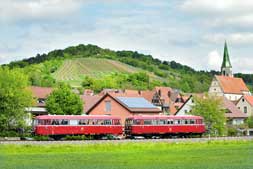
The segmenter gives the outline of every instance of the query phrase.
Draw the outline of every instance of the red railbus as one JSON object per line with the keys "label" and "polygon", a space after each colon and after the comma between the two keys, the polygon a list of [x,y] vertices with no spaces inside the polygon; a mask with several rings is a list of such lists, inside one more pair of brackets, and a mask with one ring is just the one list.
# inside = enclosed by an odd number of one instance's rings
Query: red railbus
{"label": "red railbus", "polygon": [[44,115],[40,116],[37,116],[34,121],[34,132],[36,135],[53,136],[51,137],[70,135],[94,135],[98,136],[113,135],[120,135],[123,133],[122,128],[122,126],[120,122],[120,118],[112,116],[100,115],[65,115]]}
{"label": "red railbus", "polygon": [[171,136],[175,135],[180,136],[195,135],[199,135],[201,136],[205,131],[205,126],[202,117],[198,116],[186,115],[188,116],[171,116],[159,115],[153,116],[155,115],[150,116],[146,115],[148,116],[133,116],[126,119],[125,126],[125,132],[126,136],[132,137],[133,136],[142,136],[146,137],[157,136]]}

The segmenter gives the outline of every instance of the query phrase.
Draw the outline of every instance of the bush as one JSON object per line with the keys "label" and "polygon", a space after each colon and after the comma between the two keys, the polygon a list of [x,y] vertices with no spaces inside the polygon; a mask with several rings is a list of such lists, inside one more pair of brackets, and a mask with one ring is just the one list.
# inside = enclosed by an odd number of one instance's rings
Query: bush
{"label": "bush", "polygon": [[15,131],[4,131],[0,132],[0,137],[19,137],[19,134]]}
{"label": "bush", "polygon": [[231,126],[227,128],[227,135],[230,136],[237,136],[238,131],[237,131],[236,127],[233,127]]}
{"label": "bush", "polygon": [[47,136],[34,136],[34,138],[33,136],[34,140],[39,141],[49,141],[51,139]]}
{"label": "bush", "polygon": [[63,138],[66,140],[88,140],[92,139],[92,136],[78,135],[69,135]]}
{"label": "bush", "polygon": [[231,125],[227,126],[227,135],[230,136],[239,136],[246,135],[246,133],[247,125],[243,124],[241,125]]}

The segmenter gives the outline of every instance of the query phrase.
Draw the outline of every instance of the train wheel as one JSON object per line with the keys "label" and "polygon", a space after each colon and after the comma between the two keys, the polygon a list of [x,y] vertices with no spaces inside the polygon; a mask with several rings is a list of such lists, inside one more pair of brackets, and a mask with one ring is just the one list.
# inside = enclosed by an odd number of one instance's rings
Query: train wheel
{"label": "train wheel", "polygon": [[54,135],[49,137],[56,141],[62,140],[64,137],[63,135]]}

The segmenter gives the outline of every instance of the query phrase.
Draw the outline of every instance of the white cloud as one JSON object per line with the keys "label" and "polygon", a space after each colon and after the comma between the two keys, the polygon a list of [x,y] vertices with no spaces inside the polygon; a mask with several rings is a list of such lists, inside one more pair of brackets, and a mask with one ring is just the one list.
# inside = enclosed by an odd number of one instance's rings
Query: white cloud
{"label": "white cloud", "polygon": [[236,26],[241,27],[253,26],[253,17],[252,13],[253,9],[253,1],[251,0],[246,0],[240,1],[242,0],[186,0],[180,6],[182,10],[197,16],[198,17],[203,19],[203,23],[207,25],[214,26],[223,26],[232,25]]}
{"label": "white cloud", "polygon": [[214,51],[209,52],[208,57],[208,67],[213,70],[219,70],[222,62],[222,57],[218,52],[217,50],[212,50]]}
{"label": "white cloud", "polygon": [[207,41],[212,43],[216,43],[218,44],[225,41],[226,40],[230,43],[232,43],[236,45],[243,45],[252,44],[253,42],[253,33],[242,33],[238,32],[240,33],[223,34],[225,33],[215,33],[204,36],[203,39]]}
{"label": "white cloud", "polygon": [[212,14],[230,14],[235,15],[238,13],[244,14],[250,12],[252,12],[253,5],[253,1],[251,0],[242,0],[244,1],[238,0],[187,0],[182,3],[181,8],[187,11],[196,13],[200,12]]}
{"label": "white cloud", "polygon": [[81,1],[79,0],[11,0],[5,1],[7,0],[1,0],[0,3],[0,21],[10,22],[12,21],[16,21],[22,19],[26,20],[29,19],[35,19],[46,18],[48,19],[52,18],[65,16],[79,9]]}

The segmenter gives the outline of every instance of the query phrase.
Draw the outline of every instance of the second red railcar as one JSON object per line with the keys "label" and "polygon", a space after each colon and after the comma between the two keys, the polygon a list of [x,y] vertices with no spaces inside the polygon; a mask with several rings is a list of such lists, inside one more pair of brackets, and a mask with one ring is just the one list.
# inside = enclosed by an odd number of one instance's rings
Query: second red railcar
{"label": "second red railcar", "polygon": [[205,126],[203,122],[203,118],[199,116],[166,116],[163,115],[159,116],[136,116],[130,117],[126,119],[125,130],[125,134],[128,136],[153,136],[172,135],[182,135],[182,136],[198,134],[198,135],[202,135],[205,131]]}

